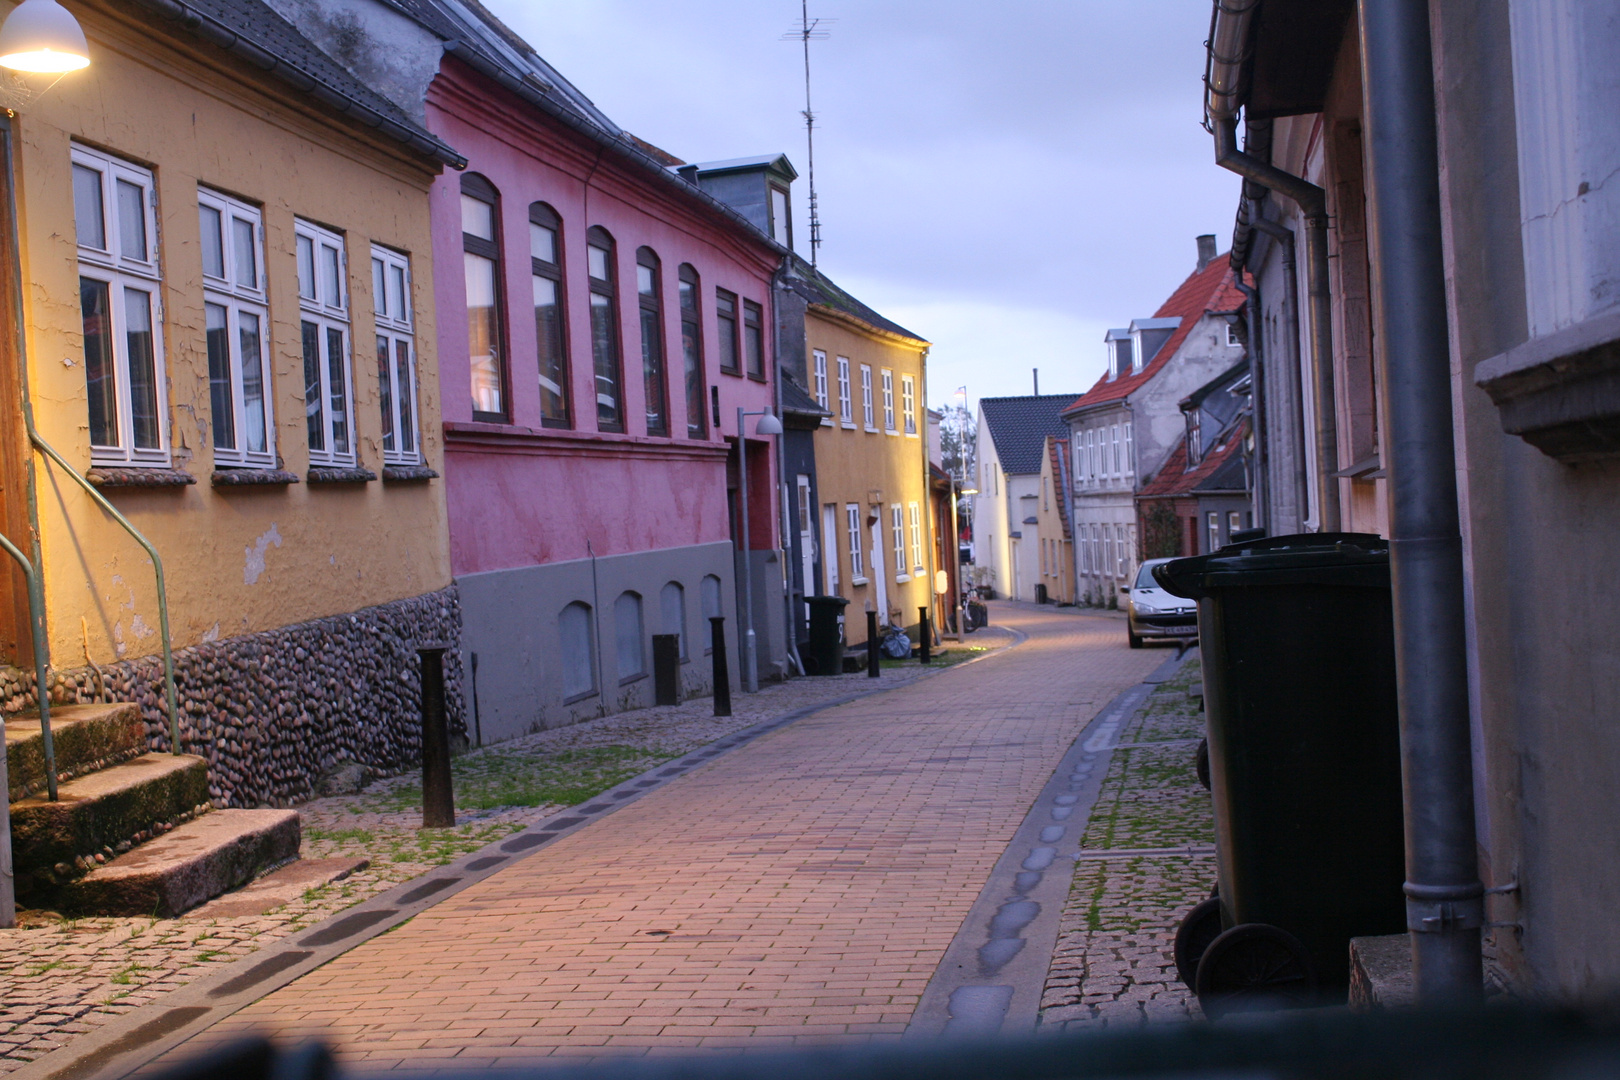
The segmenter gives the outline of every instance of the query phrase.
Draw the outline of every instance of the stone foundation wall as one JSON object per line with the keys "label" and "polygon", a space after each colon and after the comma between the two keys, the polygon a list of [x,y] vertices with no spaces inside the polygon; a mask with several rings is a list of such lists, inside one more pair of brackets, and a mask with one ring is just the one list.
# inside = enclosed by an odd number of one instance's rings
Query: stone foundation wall
{"label": "stone foundation wall", "polygon": [[[446,708],[454,743],[467,744],[460,652],[460,608],[457,588],[447,589],[349,613],[181,649],[174,654],[182,749],[209,762],[209,796],[214,807],[285,807],[314,796],[322,777],[359,765],[368,777],[394,774],[420,762],[420,678],[417,645],[445,644]],[[57,705],[119,699],[140,705],[151,751],[170,750],[161,655],[52,672],[51,701]],[[34,671],[0,667],[0,703],[8,714],[35,707]]]}

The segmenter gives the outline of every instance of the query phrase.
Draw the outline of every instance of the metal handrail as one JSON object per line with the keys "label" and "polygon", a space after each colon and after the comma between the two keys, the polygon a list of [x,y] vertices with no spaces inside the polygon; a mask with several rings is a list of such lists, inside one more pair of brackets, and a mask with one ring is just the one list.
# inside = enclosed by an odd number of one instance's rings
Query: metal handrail
{"label": "metal handrail", "polygon": [[167,709],[170,724],[171,753],[181,754],[179,725],[165,579],[162,561],[156,549],[103,494],[46,442],[34,427],[31,408],[25,400],[24,413],[30,439],[34,445],[78,482],[91,496],[150,556],[155,570]]}
{"label": "metal handrail", "polygon": [[58,798],[54,745],[49,716],[49,644],[45,626],[43,586],[40,576],[33,564],[8,538],[0,533],[0,546],[16,560],[25,576],[28,593],[36,679],[36,695],[39,706],[47,795],[52,802]]}

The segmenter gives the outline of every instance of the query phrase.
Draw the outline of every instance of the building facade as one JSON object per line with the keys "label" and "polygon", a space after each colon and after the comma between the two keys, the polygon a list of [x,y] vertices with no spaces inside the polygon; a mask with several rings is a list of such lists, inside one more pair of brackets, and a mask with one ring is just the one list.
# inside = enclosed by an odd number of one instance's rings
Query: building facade
{"label": "building facade", "polygon": [[1035,585],[1042,583],[1040,512],[1042,473],[1047,438],[1067,436],[1068,428],[1061,416],[1064,408],[1074,403],[1076,394],[1059,394],[980,399],[978,421],[976,494],[973,498],[974,584],[993,588],[997,595],[1028,601],[1036,600]]}
{"label": "building facade", "polygon": [[1037,530],[1040,592],[1036,597],[1052,603],[1071,605],[1076,602],[1070,496],[1072,490],[1068,439],[1048,437],[1041,459],[1040,494]]}

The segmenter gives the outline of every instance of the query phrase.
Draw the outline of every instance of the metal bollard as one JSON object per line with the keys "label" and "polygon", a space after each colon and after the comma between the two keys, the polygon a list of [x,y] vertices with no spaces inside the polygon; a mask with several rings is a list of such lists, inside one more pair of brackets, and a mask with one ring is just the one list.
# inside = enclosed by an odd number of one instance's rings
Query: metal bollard
{"label": "metal bollard", "polygon": [[655,697],[655,705],[678,705],[679,701],[680,639],[679,634],[659,634],[652,636]]}
{"label": "metal bollard", "polygon": [[923,606],[918,609],[920,613],[919,628],[921,638],[920,649],[920,663],[925,664],[931,663],[931,644],[930,611],[927,606]]}
{"label": "metal bollard", "polygon": [[877,614],[875,610],[870,610],[866,612],[867,618],[867,640],[868,676],[872,678],[880,678],[881,668]]}
{"label": "metal bollard", "polygon": [[711,626],[712,666],[714,689],[714,715],[718,717],[728,717],[732,715],[731,696],[728,665],[725,647],[724,616],[714,616],[709,619]]}
{"label": "metal bollard", "polygon": [[450,758],[448,723],[445,706],[444,661],[445,648],[440,646],[419,648],[422,720],[423,798],[423,828],[453,827],[455,823],[454,802]]}

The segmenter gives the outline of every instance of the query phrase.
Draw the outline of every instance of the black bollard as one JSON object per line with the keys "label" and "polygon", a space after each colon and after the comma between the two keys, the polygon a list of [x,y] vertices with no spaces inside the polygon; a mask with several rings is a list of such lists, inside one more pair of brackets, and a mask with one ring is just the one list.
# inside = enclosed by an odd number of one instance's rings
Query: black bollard
{"label": "black bollard", "polygon": [[724,616],[714,616],[709,619],[711,626],[712,666],[714,689],[714,715],[718,717],[728,717],[732,715],[728,665],[725,646]]}
{"label": "black bollard", "polygon": [[867,618],[867,640],[868,676],[872,678],[880,678],[881,668],[877,615],[876,610],[870,610],[866,612]]}
{"label": "black bollard", "polygon": [[678,705],[679,700],[680,637],[676,634],[660,634],[652,636],[655,691],[655,705]]}
{"label": "black bollard", "polygon": [[931,663],[931,641],[930,612],[928,607],[924,606],[919,608],[920,615],[919,622],[919,629],[921,638],[920,651],[920,663],[925,664]]}
{"label": "black bollard", "polygon": [[454,801],[451,770],[448,725],[445,706],[444,661],[445,647],[434,646],[419,648],[422,716],[423,806],[423,828],[445,828],[455,826]]}

